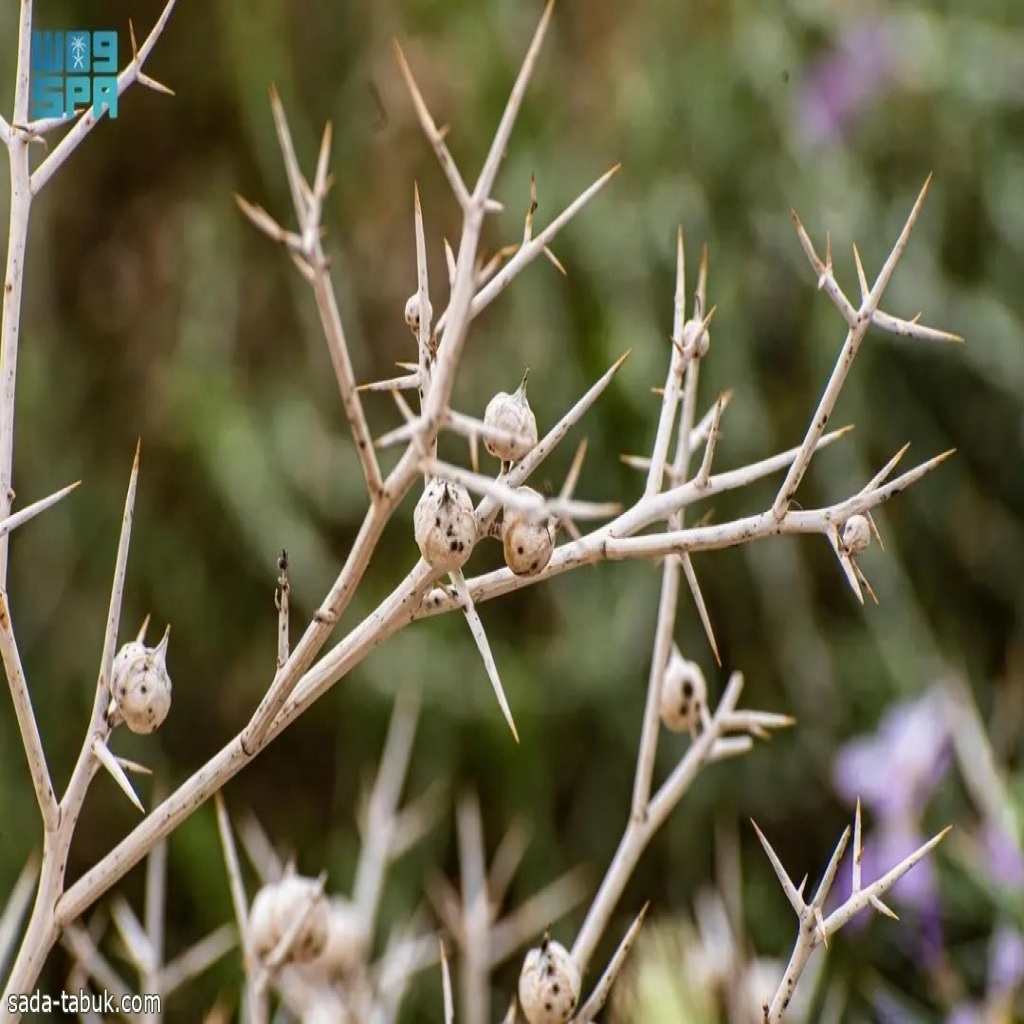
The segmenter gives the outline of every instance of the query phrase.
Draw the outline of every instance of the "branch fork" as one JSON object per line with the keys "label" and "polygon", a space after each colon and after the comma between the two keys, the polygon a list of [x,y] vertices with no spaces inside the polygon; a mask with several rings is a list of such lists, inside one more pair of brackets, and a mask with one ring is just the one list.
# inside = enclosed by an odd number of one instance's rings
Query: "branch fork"
{"label": "branch fork", "polygon": [[858,800],[853,830],[854,841],[851,894],[843,904],[825,917],[824,907],[850,837],[849,825],[844,831],[812,899],[808,903],[803,896],[804,882],[798,888],[794,885],[768,841],[756,824],[752,823],[786,896],[800,923],[797,939],[783,977],[772,999],[764,1004],[764,1024],[773,1024],[784,1019],[796,986],[814,950],[820,945],[827,947],[829,939],[858,913],[869,906],[885,916],[896,920],[896,914],[880,899],[897,881],[935,848],[949,832],[952,826],[948,826],[877,880],[866,886],[862,885],[861,871],[862,849],[861,808]]}

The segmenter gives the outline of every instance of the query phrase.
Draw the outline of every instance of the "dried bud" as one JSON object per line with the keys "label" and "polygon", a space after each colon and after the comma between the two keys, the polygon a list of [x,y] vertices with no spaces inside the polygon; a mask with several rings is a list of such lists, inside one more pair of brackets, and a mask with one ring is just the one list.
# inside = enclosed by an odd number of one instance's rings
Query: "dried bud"
{"label": "dried bud", "polygon": [[114,659],[111,674],[111,689],[112,705],[109,717],[112,725],[123,721],[134,734],[149,734],[159,728],[166,718],[171,704],[172,686],[166,665],[166,656],[170,626],[156,648],[147,648],[140,638],[124,645]]}
{"label": "dried bud", "polygon": [[665,727],[674,733],[694,732],[700,723],[702,710],[707,705],[707,688],[705,678],[698,664],[686,659],[674,648],[662,678],[660,701],[660,717]]}
{"label": "dried bud", "polygon": [[528,370],[518,389],[512,394],[499,392],[488,403],[484,416],[484,425],[519,437],[518,441],[484,438],[484,446],[490,454],[509,463],[520,460],[539,442],[536,419],[528,401],[526,393]]}
{"label": "dried bud", "polygon": [[540,947],[530,950],[526,955],[519,978],[518,991],[520,1005],[529,1024],[563,1024],[571,1018],[580,996],[581,986],[580,972],[570,953],[560,944],[545,937]]}
{"label": "dried bud", "polygon": [[[407,301],[405,308],[405,319],[412,332],[418,337],[420,328],[420,311],[421,309],[419,293],[417,292],[411,295]],[[427,323],[430,324],[433,317],[432,306],[429,299],[425,297],[424,301],[427,315]]]}
{"label": "dried bud", "polygon": [[[251,952],[261,961],[269,957],[300,915],[307,915],[289,950],[284,962],[308,962],[321,954],[327,942],[329,933],[329,912],[327,900],[321,891],[318,881],[292,874],[266,885],[257,893],[251,908],[248,925],[248,941]],[[314,906],[307,914],[311,902]]]}
{"label": "dried bud", "polygon": [[701,359],[708,353],[710,341],[709,334],[702,320],[690,319],[683,325],[682,336],[683,349],[692,358]]}
{"label": "dried bud", "polygon": [[[530,576],[540,572],[548,565],[554,549],[555,536],[552,522],[548,519],[532,521],[525,512],[507,508],[503,511],[502,528],[502,538],[506,564],[516,575]],[[519,487],[517,493],[534,495],[540,499],[541,494],[528,487]]]}
{"label": "dried bud", "polygon": [[316,966],[322,967],[330,976],[341,976],[349,973],[361,963],[367,951],[368,937],[359,911],[351,901],[342,897],[330,898],[328,909],[327,940],[316,960]]}
{"label": "dried bud", "polygon": [[460,485],[433,477],[427,484],[414,510],[414,534],[423,558],[435,569],[451,572],[461,568],[470,557],[476,540],[476,525],[474,508],[468,491]]}
{"label": "dried bud", "polygon": [[870,525],[866,516],[858,514],[852,516],[846,521],[842,536],[842,546],[848,555],[859,555],[869,547],[871,540],[871,532]]}

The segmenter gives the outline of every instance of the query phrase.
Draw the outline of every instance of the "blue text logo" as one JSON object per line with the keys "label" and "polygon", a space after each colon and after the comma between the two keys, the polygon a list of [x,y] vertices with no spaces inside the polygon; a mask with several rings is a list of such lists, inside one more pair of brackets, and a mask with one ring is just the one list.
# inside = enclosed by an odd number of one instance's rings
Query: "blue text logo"
{"label": "blue text logo", "polygon": [[111,119],[117,118],[118,39],[116,31],[105,30],[97,31],[76,30],[66,32],[34,31],[32,41],[32,70],[30,115],[33,120],[74,116],[78,112],[89,107],[97,120],[106,111]]}

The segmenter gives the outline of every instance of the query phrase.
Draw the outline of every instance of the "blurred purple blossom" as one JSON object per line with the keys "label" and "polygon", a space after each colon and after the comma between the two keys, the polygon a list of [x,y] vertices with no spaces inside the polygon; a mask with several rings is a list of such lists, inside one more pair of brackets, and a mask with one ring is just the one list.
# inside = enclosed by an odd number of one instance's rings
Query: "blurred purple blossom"
{"label": "blurred purple blossom", "polygon": [[[945,957],[937,874],[932,859],[925,856],[894,884],[884,899],[899,904],[901,911],[912,911],[916,916],[915,926],[911,931],[899,933],[898,940],[905,945],[909,943],[907,954],[917,959],[925,970],[940,969]],[[862,885],[866,886],[907,858],[926,841],[915,822],[904,819],[881,820],[870,833],[864,836],[861,864]],[[852,876],[848,852],[829,898],[829,906],[833,908],[842,904],[852,895]],[[867,908],[851,921],[849,926],[852,930],[866,925],[874,912]]]}
{"label": "blurred purple blossom", "polygon": [[[839,796],[852,806],[859,797],[873,818],[869,834],[864,835],[861,868],[865,886],[908,857],[926,840],[919,823],[930,799],[951,765],[956,711],[944,688],[936,685],[917,698],[897,705],[882,718],[873,733],[853,738],[838,751],[833,764],[833,784]],[[913,943],[913,952],[925,970],[939,974],[949,965],[944,949],[936,869],[931,859],[925,857],[891,888],[892,900],[917,913],[917,929],[904,937]],[[980,1024],[1007,1016],[993,1016],[993,1007],[1006,1006],[1024,984],[1024,935],[1016,928],[1004,925],[993,931],[988,947],[988,974],[985,1003],[960,1002],[949,1013],[944,1024]],[[984,817],[976,836],[979,865],[999,884],[1015,891],[1024,891],[1024,855],[1010,825]],[[838,875],[832,899],[837,905],[850,896],[852,881],[848,860]],[[884,1006],[876,1000],[879,1019],[899,1021],[902,1010],[896,1003]],[[867,920],[867,915],[858,915],[857,923]]]}
{"label": "blurred purple blossom", "polygon": [[[903,820],[881,821],[865,840],[862,858],[862,875],[865,884],[870,883],[910,856],[926,840],[915,823]],[[936,905],[938,897],[936,872],[932,859],[926,857],[909,870],[889,891],[905,907],[925,914]],[[846,878],[846,887],[850,885],[852,879]]]}
{"label": "blurred purple blossom", "polygon": [[873,19],[857,25],[845,33],[833,49],[815,60],[808,69],[799,97],[799,113],[801,125],[814,143],[836,142],[841,140],[856,116],[871,101],[886,90],[895,69],[894,52],[883,21]]}
{"label": "blurred purple blossom", "polygon": [[1011,999],[1024,981],[1024,936],[1015,928],[1004,925],[994,931],[989,943],[988,962],[988,978],[985,1001],[981,1003],[965,1002],[959,1003],[946,1018],[945,1024],[986,1024],[990,1021],[1010,1019],[1004,1016],[1006,1000]]}
{"label": "blurred purple blossom", "polygon": [[899,704],[885,715],[875,733],[854,739],[840,749],[833,767],[833,781],[839,795],[853,805],[858,798],[881,820],[907,819],[916,820],[950,764],[951,734],[948,703],[942,690],[936,687],[927,691],[917,699]]}
{"label": "blurred purple blossom", "polygon": [[[869,884],[909,856],[926,841],[919,822],[928,801],[951,763],[952,735],[950,724],[950,705],[943,690],[936,686],[913,700],[898,704],[881,719],[874,733],[855,738],[840,749],[833,764],[833,783],[840,796],[852,806],[859,797],[875,819],[870,832],[864,835],[861,867],[864,884]],[[925,858],[908,871],[891,889],[892,900],[918,913],[920,928],[915,935],[915,953],[927,965],[937,965],[944,954],[937,877],[932,859]],[[847,865],[837,878],[835,901],[842,902],[850,895],[853,882]]]}
{"label": "blurred purple blossom", "polygon": [[996,929],[990,941],[988,968],[988,994],[990,999],[1003,997],[1016,991],[1024,981],[1024,936],[1015,928],[1005,925]]}
{"label": "blurred purple blossom", "polygon": [[985,1024],[985,1019],[980,1009],[972,1003],[960,1003],[950,1012],[946,1018],[945,1024]]}
{"label": "blurred purple blossom", "polygon": [[981,832],[981,843],[985,864],[996,884],[1012,889],[1024,890],[1024,857],[1018,845],[1003,825],[988,820],[983,826]]}

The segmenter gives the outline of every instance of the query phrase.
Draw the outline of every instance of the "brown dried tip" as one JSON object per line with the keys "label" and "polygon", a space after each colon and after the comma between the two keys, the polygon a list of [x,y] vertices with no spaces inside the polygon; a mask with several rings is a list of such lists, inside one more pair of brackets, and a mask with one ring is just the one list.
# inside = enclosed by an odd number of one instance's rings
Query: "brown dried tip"
{"label": "brown dried tip", "polygon": [[614,374],[621,368],[630,356],[632,350],[628,349],[612,364],[610,371]]}

